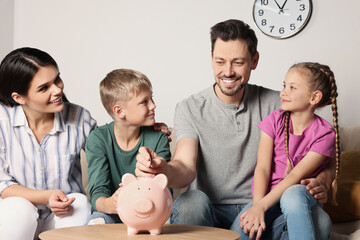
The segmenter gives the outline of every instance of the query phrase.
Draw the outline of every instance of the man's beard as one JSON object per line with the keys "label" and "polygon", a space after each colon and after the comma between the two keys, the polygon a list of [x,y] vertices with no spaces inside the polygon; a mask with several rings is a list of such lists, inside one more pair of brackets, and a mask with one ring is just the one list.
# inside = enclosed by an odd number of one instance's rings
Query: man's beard
{"label": "man's beard", "polygon": [[[236,89],[231,92],[225,91],[226,90],[222,88],[220,83],[218,82],[222,81],[220,76],[219,81],[216,81],[216,83],[218,86],[220,90],[224,95],[229,96],[233,96],[237,94],[246,84],[247,83],[243,84],[240,84]],[[236,80],[241,80],[241,77],[237,77]]]}

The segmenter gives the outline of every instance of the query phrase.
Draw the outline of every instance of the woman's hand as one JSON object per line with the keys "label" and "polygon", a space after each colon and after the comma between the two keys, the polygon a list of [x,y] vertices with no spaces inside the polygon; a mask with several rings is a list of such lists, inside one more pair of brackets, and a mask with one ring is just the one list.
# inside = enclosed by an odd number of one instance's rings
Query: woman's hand
{"label": "woman's hand", "polygon": [[61,216],[65,216],[69,214],[71,208],[70,206],[75,200],[75,198],[72,198],[68,199],[64,192],[60,190],[55,190],[50,194],[49,198],[48,203],[51,210],[55,215],[59,217]]}

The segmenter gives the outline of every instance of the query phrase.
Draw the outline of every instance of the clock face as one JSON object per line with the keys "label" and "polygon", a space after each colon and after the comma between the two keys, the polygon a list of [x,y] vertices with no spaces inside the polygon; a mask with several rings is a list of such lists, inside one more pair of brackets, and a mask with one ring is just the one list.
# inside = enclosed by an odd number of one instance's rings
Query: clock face
{"label": "clock face", "polygon": [[265,34],[271,37],[277,38],[281,39],[286,38],[293,36],[301,31],[306,25],[310,18],[312,10],[312,4],[311,0],[255,0],[253,8],[253,17],[256,24],[259,29]]}

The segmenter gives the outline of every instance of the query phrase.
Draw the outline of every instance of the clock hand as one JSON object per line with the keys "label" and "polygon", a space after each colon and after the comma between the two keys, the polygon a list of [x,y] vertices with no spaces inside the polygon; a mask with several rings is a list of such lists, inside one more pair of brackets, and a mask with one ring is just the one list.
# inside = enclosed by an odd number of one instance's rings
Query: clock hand
{"label": "clock hand", "polygon": [[282,9],[276,0],[274,0],[276,4],[280,10]]}
{"label": "clock hand", "polygon": [[259,8],[265,9],[263,10],[268,10],[273,12],[278,13],[278,10],[275,9],[271,7],[266,6],[262,6],[258,1],[256,4]]}
{"label": "clock hand", "polygon": [[283,10],[283,9],[287,2],[287,0],[285,0],[285,1],[280,9]]}

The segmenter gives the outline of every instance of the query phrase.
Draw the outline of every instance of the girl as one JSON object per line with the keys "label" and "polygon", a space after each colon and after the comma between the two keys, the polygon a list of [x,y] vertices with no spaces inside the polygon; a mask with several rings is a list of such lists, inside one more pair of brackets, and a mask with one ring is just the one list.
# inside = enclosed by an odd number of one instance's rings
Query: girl
{"label": "girl", "polygon": [[[293,240],[300,239],[315,239],[315,232],[310,209],[317,204],[317,200],[306,190],[305,186],[299,184],[302,179],[316,176],[333,157],[335,146],[336,154],[336,176],[338,176],[340,148],[339,144],[337,103],[336,105],[337,89],[333,73],[328,66],[308,62],[296,64],[291,67],[286,76],[283,89],[280,94],[283,109],[275,111],[264,119],[258,126],[262,130],[258,153],[258,159],[253,182],[253,201],[244,210],[240,217],[240,225],[244,232],[241,239],[252,238],[257,233],[256,239],[259,239],[266,226],[283,212],[287,222],[289,239]],[[332,103],[334,130],[328,122],[314,114],[315,109]]]}
{"label": "girl", "polygon": [[81,180],[80,153],[91,130],[95,128],[96,122],[86,109],[68,102],[63,92],[64,85],[55,60],[48,54],[40,50],[32,48],[20,48],[9,53],[0,64],[0,196],[0,239],[24,240],[36,238],[40,232],[54,228],[81,225],[85,224],[87,219],[90,215],[90,205],[84,193]]}

